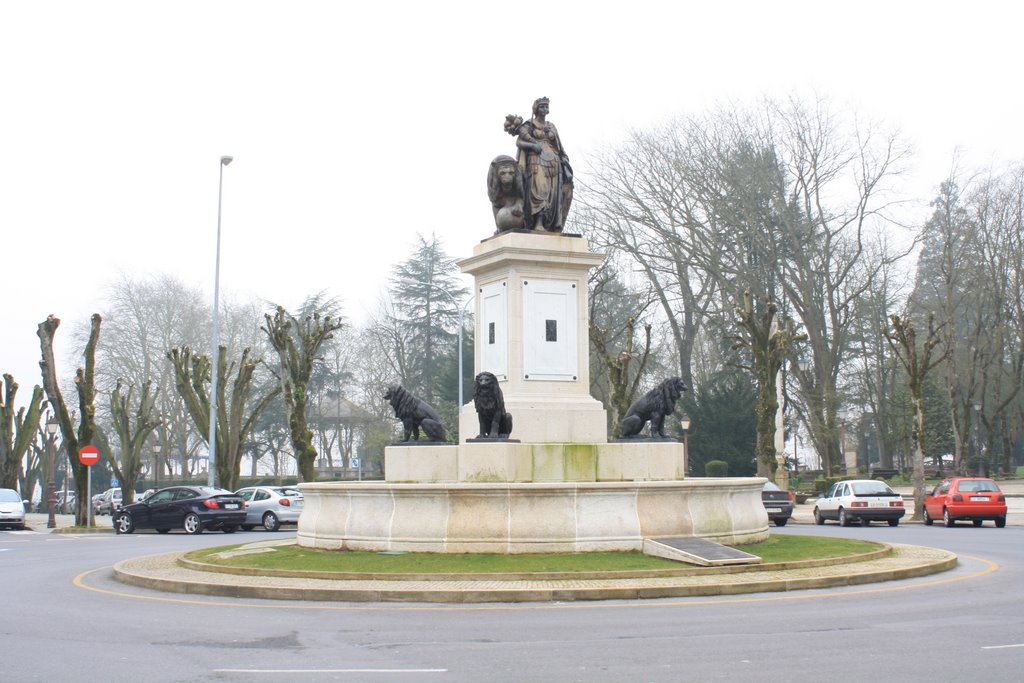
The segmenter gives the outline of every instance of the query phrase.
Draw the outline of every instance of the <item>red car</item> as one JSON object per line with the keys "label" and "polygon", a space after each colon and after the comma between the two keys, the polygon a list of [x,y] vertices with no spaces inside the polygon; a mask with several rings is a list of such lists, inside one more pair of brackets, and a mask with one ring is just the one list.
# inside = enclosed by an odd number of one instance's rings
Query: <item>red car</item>
{"label": "red car", "polygon": [[951,527],[959,520],[971,520],[975,526],[981,526],[984,520],[993,520],[998,528],[1006,527],[1007,506],[1005,496],[994,481],[988,478],[968,477],[955,477],[941,481],[926,497],[924,504],[924,523],[929,526],[936,520],[941,519],[946,527]]}

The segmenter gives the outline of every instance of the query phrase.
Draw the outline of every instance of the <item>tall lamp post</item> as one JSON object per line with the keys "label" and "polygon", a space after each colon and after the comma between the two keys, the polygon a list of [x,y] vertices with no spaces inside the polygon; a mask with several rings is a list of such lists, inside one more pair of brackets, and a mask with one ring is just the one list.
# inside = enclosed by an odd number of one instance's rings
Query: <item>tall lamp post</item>
{"label": "tall lamp post", "polygon": [[56,498],[55,445],[56,436],[59,426],[55,416],[51,415],[46,422],[46,426],[48,447],[49,472],[50,476],[47,485],[47,497],[48,517],[47,528],[51,529],[56,528],[55,510],[57,502]]}
{"label": "tall lamp post", "polygon": [[691,419],[686,413],[681,418],[680,422],[684,435],[684,448],[683,455],[684,465],[683,470],[686,476],[691,475],[688,448],[688,435],[691,425]]}
{"label": "tall lamp post", "polygon": [[161,444],[157,441],[152,447],[154,462],[154,489],[159,489],[160,463]]}
{"label": "tall lamp post", "polygon": [[975,413],[975,426],[974,430],[975,438],[975,445],[977,462],[976,469],[976,476],[981,477],[986,477],[982,451],[981,428],[981,415],[982,405],[981,401],[975,401],[973,405]]}
{"label": "tall lamp post", "polygon": [[218,408],[219,333],[219,276],[221,241],[221,216],[223,181],[223,168],[233,161],[233,156],[220,156],[216,247],[215,273],[212,326],[211,373],[211,381],[209,431],[208,485],[212,488],[215,484],[216,440],[216,423]]}

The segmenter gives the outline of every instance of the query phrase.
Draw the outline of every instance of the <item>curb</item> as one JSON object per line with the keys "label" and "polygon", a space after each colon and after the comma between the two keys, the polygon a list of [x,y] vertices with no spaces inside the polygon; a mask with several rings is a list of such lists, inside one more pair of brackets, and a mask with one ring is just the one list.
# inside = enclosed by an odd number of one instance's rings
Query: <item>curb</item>
{"label": "curb", "polygon": [[647,578],[539,579],[495,580],[491,578],[470,581],[458,579],[430,580],[307,578],[240,575],[189,569],[180,565],[181,552],[138,558],[117,563],[113,568],[113,578],[125,584],[164,592],[242,598],[335,602],[398,602],[477,603],[596,600],[619,600],[730,595],[840,587],[926,576],[950,570],[957,566],[957,555],[946,551],[916,546],[894,545],[887,557],[781,570],[777,565],[760,565],[749,571]]}

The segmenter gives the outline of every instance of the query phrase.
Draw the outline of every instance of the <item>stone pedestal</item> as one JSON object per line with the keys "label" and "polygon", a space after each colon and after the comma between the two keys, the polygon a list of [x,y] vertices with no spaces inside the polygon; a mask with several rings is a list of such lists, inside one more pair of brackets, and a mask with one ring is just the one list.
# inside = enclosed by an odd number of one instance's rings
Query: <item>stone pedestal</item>
{"label": "stone pedestal", "polygon": [[[474,275],[476,304],[475,369],[495,373],[503,392],[506,408],[514,417],[513,437],[523,442],[606,443],[607,417],[602,405],[590,396],[589,346],[588,272],[603,261],[604,255],[590,251],[587,241],[580,237],[508,232],[476,244],[473,256],[458,262],[462,271]],[[460,441],[477,436],[480,428],[471,402],[460,411]]]}

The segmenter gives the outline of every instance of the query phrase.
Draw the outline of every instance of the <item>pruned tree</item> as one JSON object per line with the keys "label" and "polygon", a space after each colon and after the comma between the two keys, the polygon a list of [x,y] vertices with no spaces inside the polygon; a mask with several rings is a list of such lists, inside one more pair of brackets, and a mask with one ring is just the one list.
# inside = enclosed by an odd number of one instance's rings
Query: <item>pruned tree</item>
{"label": "pruned tree", "polygon": [[[239,361],[228,364],[226,347],[221,347],[219,353],[219,375],[227,379],[234,374],[229,397],[227,391],[228,381],[218,385],[216,440],[217,462],[209,465],[215,468],[216,482],[222,487],[233,490],[237,487],[242,458],[249,435],[260,415],[281,389],[277,386],[256,399],[254,377],[259,361],[250,358],[250,348],[244,349]],[[176,388],[184,400],[197,432],[209,443],[211,363],[209,356],[193,353],[189,347],[172,348],[167,355],[175,370]]]}
{"label": "pruned tree", "polygon": [[934,325],[934,315],[928,315],[928,336],[919,346],[916,330],[912,322],[894,314],[891,318],[891,329],[886,329],[886,337],[894,353],[906,372],[908,386],[913,407],[913,424],[912,429],[913,459],[912,477],[914,488],[915,510],[913,519],[919,521],[923,518],[924,496],[925,405],[924,400],[925,380],[929,372],[944,360],[945,354],[935,354],[935,348],[943,342],[939,331]]}
{"label": "pruned tree", "polygon": [[124,505],[134,502],[135,486],[142,469],[143,459],[142,454],[149,436],[163,422],[155,410],[156,396],[151,390],[151,385],[149,381],[144,382],[137,404],[134,399],[134,386],[129,384],[126,393],[122,393],[123,381],[118,379],[115,389],[111,392],[110,405],[113,427],[118,437],[120,449],[120,464],[117,458],[110,457],[109,461],[120,483]]}
{"label": "pruned tree", "polygon": [[[0,395],[0,488],[17,488],[21,464],[35,437],[39,424],[43,402],[43,389],[39,386],[34,386],[32,395],[27,405],[15,410],[15,400],[19,387],[11,374],[3,374],[4,384],[3,391]],[[29,493],[22,490],[22,497]]]}
{"label": "pruned tree", "polygon": [[320,361],[321,348],[344,323],[341,318],[322,314],[318,305],[324,303],[315,298],[306,302],[305,311],[300,320],[278,305],[273,315],[265,314],[266,323],[263,329],[278,355],[279,363],[277,374],[280,384],[279,390],[283,395],[289,432],[301,480],[312,481],[316,479],[315,464],[317,453],[313,440],[313,433],[309,426],[307,411],[310,395],[310,383],[315,365]]}
{"label": "pruned tree", "polygon": [[742,306],[736,310],[737,324],[742,333],[733,337],[734,347],[745,351],[748,361],[737,363],[739,367],[750,372],[756,381],[757,391],[756,421],[757,427],[756,459],[758,476],[766,477],[773,480],[778,463],[775,442],[776,419],[779,408],[778,393],[778,380],[779,372],[787,357],[791,355],[798,343],[806,341],[807,337],[796,333],[791,318],[779,325],[778,306],[771,299],[758,305],[750,291],[745,291]]}
{"label": "pruned tree", "polygon": [[91,318],[90,333],[84,349],[84,367],[78,368],[74,380],[78,401],[78,426],[76,431],[73,417],[66,404],[57,381],[56,366],[53,350],[53,341],[61,320],[51,315],[38,326],[37,334],[40,338],[42,358],[40,362],[44,389],[50,406],[56,417],[62,436],[68,462],[74,475],[76,496],[76,525],[83,526],[88,523],[90,502],[87,487],[87,467],[77,459],[81,447],[92,444],[96,433],[95,382],[95,360],[101,325],[101,316],[95,313]]}

